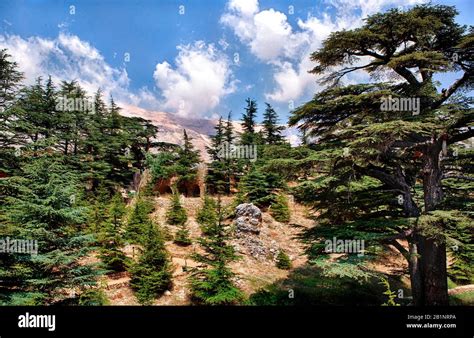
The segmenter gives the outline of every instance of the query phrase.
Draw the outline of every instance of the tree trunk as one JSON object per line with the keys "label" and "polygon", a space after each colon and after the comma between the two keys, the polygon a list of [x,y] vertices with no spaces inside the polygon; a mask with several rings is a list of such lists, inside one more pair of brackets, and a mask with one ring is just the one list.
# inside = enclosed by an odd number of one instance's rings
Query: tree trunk
{"label": "tree trunk", "polygon": [[420,261],[418,251],[418,234],[413,234],[409,239],[409,258],[408,260],[410,276],[411,288],[413,301],[413,305],[418,306],[422,305],[423,301],[423,279],[421,273]]}
{"label": "tree trunk", "polygon": [[[420,234],[417,239],[417,248],[419,255],[419,259],[420,273],[422,281],[422,294],[418,304],[427,306],[434,305],[448,305],[447,269],[446,248],[445,242],[439,241],[432,237],[425,236]],[[423,181],[425,213],[435,210],[437,205],[442,201],[443,197],[441,182],[442,173],[439,158],[441,147],[440,140],[433,142],[431,146],[427,147],[423,159]]]}
{"label": "tree trunk", "polygon": [[428,238],[424,236],[420,236],[418,243],[418,249],[421,253],[420,263],[422,282],[422,298],[419,305],[429,306],[436,305],[448,305],[448,292],[447,279],[446,256],[446,247],[445,243],[441,243],[432,238]]}

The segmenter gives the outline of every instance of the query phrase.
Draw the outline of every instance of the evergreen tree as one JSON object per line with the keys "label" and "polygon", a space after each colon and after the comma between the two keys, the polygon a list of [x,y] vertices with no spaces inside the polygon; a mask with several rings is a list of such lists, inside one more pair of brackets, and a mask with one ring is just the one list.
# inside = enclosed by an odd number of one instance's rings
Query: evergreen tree
{"label": "evergreen tree", "polygon": [[221,206],[221,202],[219,197],[217,205],[218,220],[211,226],[209,226],[206,236],[199,239],[199,243],[204,251],[204,254],[194,254],[193,259],[202,264],[200,267],[193,269],[189,279],[192,296],[195,302],[208,305],[229,305],[236,304],[242,301],[243,295],[241,291],[236,287],[232,281],[234,275],[228,266],[228,264],[237,258],[235,254],[232,246],[227,243],[229,236],[229,231],[223,223],[223,212]]}
{"label": "evergreen tree", "polygon": [[263,131],[264,139],[266,144],[276,144],[284,142],[284,137],[280,134],[285,128],[282,126],[278,125],[278,115],[270,104],[266,102],[266,109],[263,116]]}
{"label": "evergreen tree", "polygon": [[151,304],[155,298],[159,296],[166,290],[171,288],[172,284],[172,275],[169,257],[165,247],[162,235],[157,227],[149,220],[147,233],[145,239],[144,250],[140,256],[139,260],[133,266],[131,270],[131,287],[135,290],[138,301],[142,304]]}
{"label": "evergreen tree", "polygon": [[288,205],[288,200],[284,195],[280,194],[276,196],[274,200],[270,206],[270,210],[271,214],[276,221],[286,223],[290,221],[290,211]]}
{"label": "evergreen tree", "polygon": [[[447,148],[474,136],[472,128],[467,128],[473,122],[472,100],[462,95],[460,91],[472,89],[472,59],[469,55],[472,44],[472,33],[454,22],[457,11],[452,7],[437,5],[421,5],[404,12],[395,9],[369,17],[361,28],[333,33],[324,43],[322,48],[312,54],[312,60],[318,63],[312,73],[322,74],[334,67],[340,67],[325,78],[328,88],[317,94],[312,101],[295,110],[290,120],[290,125],[299,125],[314,139],[316,154],[312,156],[313,166],[319,174],[315,179],[305,183],[299,191],[299,196],[311,203],[321,212],[319,226],[314,237],[353,236],[376,245],[388,244],[398,249],[407,259],[410,269],[412,291],[415,305],[444,305],[448,304],[445,230],[442,218],[426,223],[425,227],[419,227],[418,217],[433,217],[433,211],[451,209],[445,203],[444,181],[447,173],[441,155]],[[397,81],[342,86],[340,79],[356,70],[364,70],[371,74],[380,74],[387,71],[397,76]],[[461,72],[461,77],[445,90],[439,90],[434,79],[435,74],[448,71]],[[472,167],[461,167],[465,176],[452,172],[453,180],[472,180]],[[360,66],[351,65],[360,57],[369,57],[368,63]],[[409,250],[400,245],[396,239],[408,239]],[[389,106],[409,101],[412,107]],[[320,246],[314,245],[316,253]]]}
{"label": "evergreen tree", "polygon": [[176,171],[178,175],[178,187],[185,191],[186,194],[192,194],[186,187],[187,183],[195,180],[197,176],[197,167],[200,162],[200,158],[199,151],[195,150],[190,137],[188,137],[186,130],[183,130],[183,146],[178,150],[177,154]]}
{"label": "evergreen tree", "polygon": [[224,128],[224,123],[222,117],[220,117],[217,124],[214,128],[215,130],[215,134],[210,137],[211,139],[211,146],[207,147],[207,151],[210,156],[212,161],[217,161],[221,159],[219,156],[219,151],[225,141]]}
{"label": "evergreen tree", "polygon": [[11,60],[11,57],[4,48],[0,52],[0,172],[7,173],[18,166],[15,154],[15,147],[22,143],[16,130],[17,119],[15,117],[15,99],[18,93],[23,75],[18,69],[17,63]]}
{"label": "evergreen tree", "polygon": [[232,112],[229,112],[226,123],[225,125],[223,135],[224,133],[224,139],[230,146],[230,144],[234,144],[235,138],[234,131],[234,127],[232,121]]}
{"label": "evergreen tree", "polygon": [[178,226],[179,228],[176,232],[174,238],[174,243],[183,246],[187,246],[192,244],[192,241],[189,234],[189,230],[186,225],[186,223],[185,223]]}
{"label": "evergreen tree", "polygon": [[201,225],[201,229],[204,234],[208,233],[208,228],[214,226],[218,219],[216,208],[217,207],[215,202],[212,198],[205,194],[203,201],[202,207],[197,214],[196,221]]}
{"label": "evergreen tree", "polygon": [[[226,135],[228,127],[224,125],[222,117],[218,120],[218,124],[214,127],[215,131],[215,135],[211,136],[211,146],[207,148],[208,153],[212,160],[208,167],[206,178],[206,186],[209,191],[214,192],[224,192],[225,188],[229,193],[229,183],[230,179],[229,175],[230,169],[229,167],[231,164],[228,157],[224,152],[232,146],[227,140],[229,135]],[[230,135],[230,139],[232,140],[232,135]]]}
{"label": "evergreen tree", "polygon": [[85,234],[85,226],[88,210],[82,203],[78,176],[67,166],[62,158],[53,155],[34,158],[23,166],[21,175],[7,178],[0,181],[0,190],[2,194],[8,191],[8,195],[0,206],[0,237],[6,238],[37,241],[37,247],[33,242],[30,248],[32,254],[24,253],[0,253],[0,302],[12,305],[42,305],[60,302],[66,297],[63,290],[77,290],[96,284],[96,278],[100,271],[92,266],[83,264],[81,260],[93,250],[95,240],[92,235]]}
{"label": "evergreen tree", "polygon": [[255,100],[246,99],[247,107],[245,108],[245,112],[242,117],[242,127],[243,131],[240,142],[243,145],[254,145],[257,140],[257,135],[255,130],[257,110],[257,105]]}
{"label": "evergreen tree", "polygon": [[279,250],[279,252],[277,256],[276,266],[280,269],[287,270],[291,269],[291,261],[288,256],[283,250]]}
{"label": "evergreen tree", "polygon": [[125,236],[125,239],[132,243],[139,244],[143,242],[144,237],[147,227],[149,220],[149,215],[153,210],[153,204],[148,200],[144,198],[139,195],[132,208],[132,211],[127,224]]}
{"label": "evergreen tree", "polygon": [[122,238],[122,230],[124,222],[125,212],[125,205],[120,194],[116,193],[112,199],[108,209],[109,218],[102,226],[102,232],[100,236],[101,246],[100,257],[108,269],[119,272],[125,270],[128,264],[128,259],[121,249],[124,244]]}
{"label": "evergreen tree", "polygon": [[242,179],[240,183],[240,191],[243,195],[244,200],[250,203],[253,203],[258,206],[264,208],[268,207],[271,203],[275,201],[277,189],[284,188],[284,183],[282,179],[278,174],[271,172],[265,172],[254,166]]}
{"label": "evergreen tree", "polygon": [[[0,110],[3,114],[14,102],[16,96],[19,89],[20,83],[23,78],[23,74],[18,70],[18,64],[14,61],[11,60],[11,55],[9,55],[6,49],[1,49],[0,52]],[[1,130],[4,131],[3,127]]]}
{"label": "evergreen tree", "polygon": [[176,189],[175,188],[172,196],[171,203],[171,204],[166,214],[167,223],[171,225],[181,225],[185,223],[186,223],[187,219],[186,211],[185,210],[182,206],[180,201],[180,197]]}
{"label": "evergreen tree", "polygon": [[175,187],[172,197],[171,204],[166,214],[167,223],[171,225],[175,225],[179,227],[174,237],[174,241],[176,244],[185,246],[191,244],[191,240],[189,237],[189,231],[186,226],[187,218],[186,211],[181,204],[179,195]]}

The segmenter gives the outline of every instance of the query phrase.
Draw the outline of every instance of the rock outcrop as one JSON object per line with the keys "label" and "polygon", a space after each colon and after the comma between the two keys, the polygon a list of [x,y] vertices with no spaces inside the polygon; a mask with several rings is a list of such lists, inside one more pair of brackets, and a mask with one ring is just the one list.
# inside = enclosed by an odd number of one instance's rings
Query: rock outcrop
{"label": "rock outcrop", "polygon": [[262,213],[260,209],[254,205],[250,203],[245,203],[237,206],[235,211],[236,217],[235,222],[237,234],[238,236],[244,233],[260,234],[260,229],[262,222]]}

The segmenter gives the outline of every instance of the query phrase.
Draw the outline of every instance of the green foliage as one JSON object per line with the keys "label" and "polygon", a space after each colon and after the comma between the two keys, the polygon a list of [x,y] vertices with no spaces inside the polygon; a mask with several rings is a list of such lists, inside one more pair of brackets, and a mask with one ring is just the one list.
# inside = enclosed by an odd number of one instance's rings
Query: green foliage
{"label": "green foliage", "polygon": [[200,162],[200,155],[198,150],[195,150],[190,138],[185,130],[183,130],[183,143],[182,147],[177,146],[173,146],[166,150],[154,155],[148,154],[146,158],[146,164],[150,169],[152,176],[152,182],[156,182],[158,180],[165,180],[174,177],[178,177],[176,188],[186,194],[188,193],[186,186],[187,184],[196,180],[197,175],[198,165]]}
{"label": "green foliage", "polygon": [[108,208],[108,218],[102,226],[102,231],[99,238],[101,245],[100,254],[99,256],[105,265],[107,269],[118,272],[125,271],[129,263],[127,256],[123,252],[120,248],[124,245],[122,237],[122,233],[126,211],[124,202],[120,194],[118,193],[114,195]]}
{"label": "green foliage", "polygon": [[229,238],[229,231],[222,222],[223,216],[220,199],[219,198],[217,208],[218,220],[209,226],[205,236],[200,238],[198,241],[204,252],[203,254],[194,254],[192,258],[203,265],[193,269],[189,281],[193,299],[196,303],[208,305],[230,305],[240,303],[243,299],[243,294],[232,282],[234,275],[227,264],[237,258],[232,247],[227,242]]}
{"label": "green foliage", "polygon": [[131,267],[131,278],[130,285],[136,292],[136,297],[141,304],[151,304],[155,298],[159,296],[165,291],[171,288],[172,284],[172,275],[169,257],[165,247],[161,232],[151,221],[149,223],[144,249],[138,261]]}
{"label": "green foliage", "polygon": [[188,137],[186,130],[183,130],[183,145],[178,152],[177,167],[177,173],[179,177],[179,182],[182,183],[196,179],[197,170],[197,166],[200,162],[200,158],[199,151],[195,150],[190,137]]}
{"label": "green foliage", "polygon": [[263,119],[262,123],[263,127],[264,140],[266,144],[276,144],[284,142],[284,138],[281,134],[285,128],[278,124],[278,115],[270,104],[266,103],[266,109],[263,115]]}
{"label": "green foliage", "polygon": [[290,220],[290,211],[288,205],[288,199],[283,195],[281,194],[276,196],[274,200],[270,206],[270,212],[274,219],[279,222],[288,223]]}
{"label": "green foliage", "polygon": [[276,266],[280,269],[287,270],[291,269],[292,266],[291,261],[288,255],[282,250],[280,250],[277,256]]}
{"label": "green foliage", "polygon": [[186,224],[181,224],[175,234],[174,237],[173,241],[177,244],[183,246],[187,246],[192,244],[192,241],[189,235],[189,229],[187,229]]}
{"label": "green foliage", "polygon": [[384,290],[379,282],[379,278],[371,278],[358,281],[352,278],[341,276],[337,278],[333,276],[326,276],[322,274],[319,268],[312,266],[306,266],[290,270],[287,278],[263,287],[249,297],[249,304],[261,306],[289,306],[293,305],[310,306],[321,305],[319,306],[349,305],[353,306],[368,305],[379,305],[385,300],[383,294]]}
{"label": "green foliage", "polygon": [[234,143],[233,126],[231,119],[231,114],[230,112],[227,121],[224,123],[221,116],[218,123],[215,127],[215,134],[210,137],[212,141],[211,146],[207,148],[207,151],[210,156],[212,161],[208,166],[206,178],[206,189],[211,193],[222,193],[229,194],[232,187],[232,180],[235,179],[235,175],[238,170],[238,160],[224,156],[223,151],[232,147]]}
{"label": "green foliage", "polygon": [[84,306],[100,306],[109,305],[109,302],[105,293],[102,288],[92,288],[85,290],[80,296],[79,301],[79,305]]}
{"label": "green foliage", "polygon": [[3,49],[0,54],[0,173],[0,236],[13,238],[38,240],[38,255],[14,254],[0,254],[0,300],[1,304],[30,305],[63,303],[76,304],[80,299],[65,299],[65,290],[71,290],[84,295],[83,300],[90,296],[88,290],[96,284],[97,276],[106,272],[95,266],[84,264],[83,259],[97,250],[109,269],[124,270],[127,257],[121,252],[124,211],[123,202],[116,197],[110,203],[110,194],[131,181],[135,172],[143,168],[144,154],[156,145],[151,141],[158,129],[142,118],[131,118],[120,115],[120,109],[112,98],[107,106],[99,89],[92,100],[76,81],[64,81],[57,85],[49,78],[44,81],[39,77],[34,84],[20,88],[22,75]]}
{"label": "green foliage", "polygon": [[189,236],[189,231],[186,226],[187,218],[186,210],[182,206],[180,201],[180,197],[175,188],[175,191],[172,196],[171,204],[166,214],[167,223],[171,225],[176,225],[180,228],[176,232],[174,236],[174,241],[176,244],[186,246],[192,244],[191,240]]}
{"label": "green foliage", "polygon": [[444,211],[438,210],[422,216],[417,222],[422,232],[431,237],[441,238],[439,240],[446,243],[449,252],[452,258],[452,261],[448,268],[448,276],[457,283],[462,284],[470,284],[474,282],[474,269],[472,265],[474,258],[474,253],[473,222],[472,217],[468,217],[464,212],[456,211]]}
{"label": "green foliage", "polygon": [[[370,16],[360,28],[332,33],[320,49],[312,54],[311,59],[317,63],[312,73],[324,75],[323,83],[329,85],[310,101],[293,111],[290,120],[290,125],[299,127],[306,135],[312,154],[306,159],[295,162],[273,161],[272,166],[300,172],[306,166],[312,174],[294,191],[296,198],[312,206],[319,214],[317,227],[308,241],[320,241],[322,237],[330,238],[339,233],[350,233],[357,238],[368,238],[371,252],[391,244],[407,257],[405,250],[388,238],[411,233],[407,238],[420,255],[414,258],[423,262],[426,238],[435,238],[439,245],[429,250],[444,250],[446,230],[433,211],[461,211],[466,215],[472,202],[470,182],[473,176],[472,167],[466,162],[472,159],[472,153],[466,152],[454,159],[446,153],[450,147],[460,149],[463,142],[474,135],[466,130],[473,121],[472,99],[463,93],[472,87],[472,60],[468,57],[470,30],[455,23],[456,11],[453,7],[427,4],[403,12],[395,9]],[[343,85],[341,79],[352,72],[362,70],[377,77],[388,71],[397,75],[402,81],[379,82]],[[458,82],[448,90],[442,90],[434,79],[435,73],[448,72],[463,72]],[[422,283],[444,280],[443,269],[421,264]],[[408,99],[420,106],[404,109],[384,109],[388,100],[397,102]],[[440,281],[436,295],[444,304],[448,293]],[[353,66],[362,56],[371,60],[361,67]],[[425,294],[415,294],[415,304],[423,304]],[[412,45],[408,36],[416,36],[417,42]],[[461,268],[465,277],[469,274],[465,268]],[[454,49],[459,59],[452,58]],[[387,41],[382,49],[379,41]],[[441,267],[447,262],[437,262]]]}
{"label": "green foliage", "polygon": [[181,225],[185,224],[187,220],[187,216],[186,211],[182,206],[180,200],[180,196],[176,190],[175,191],[172,196],[171,203],[171,204],[166,214],[166,219],[168,224],[173,225]]}
{"label": "green foliage", "polygon": [[146,159],[146,165],[150,170],[152,177],[152,182],[156,182],[156,180],[164,179],[168,179],[177,174],[177,168],[175,164],[177,157],[176,153],[172,152],[161,152],[157,154],[147,154]]}
{"label": "green foliage", "polygon": [[0,253],[0,292],[7,304],[25,304],[34,305],[55,303],[65,298],[63,289],[72,289],[95,285],[97,276],[102,272],[94,266],[81,264],[80,260],[93,250],[95,239],[85,233],[88,210],[82,203],[78,177],[67,165],[62,157],[50,156],[33,158],[23,166],[21,175],[11,177],[0,181],[0,191],[9,193],[0,207],[0,237],[6,237],[37,241],[37,253]]}
{"label": "green foliage", "polygon": [[240,142],[243,145],[252,145],[256,144],[257,140],[257,134],[255,131],[256,120],[257,110],[257,105],[256,100],[246,99],[247,107],[245,108],[245,112],[242,116],[242,127],[243,131]]}
{"label": "green foliage", "polygon": [[382,278],[380,283],[385,286],[386,290],[383,294],[387,296],[388,298],[386,302],[381,305],[386,306],[400,306],[400,304],[396,303],[395,300],[397,297],[396,293],[395,292],[391,290],[389,281],[385,278]]}
{"label": "green foliage", "polygon": [[469,291],[465,292],[452,295],[450,295],[450,305],[461,306],[474,306],[474,291]]}
{"label": "green foliage", "polygon": [[124,239],[132,243],[139,244],[143,243],[143,241],[147,228],[149,221],[149,214],[154,211],[154,207],[152,201],[139,195],[132,207],[132,211],[130,215],[127,224]]}
{"label": "green foliage", "polygon": [[212,198],[205,194],[203,201],[202,207],[197,214],[196,221],[201,225],[201,229],[205,235],[208,231],[208,227],[212,227],[216,223],[218,219],[216,208],[217,207],[215,202]]}
{"label": "green foliage", "polygon": [[240,188],[246,201],[264,208],[269,206],[276,198],[276,190],[285,187],[285,183],[279,175],[275,173],[262,171],[256,168],[253,168],[245,175],[240,183]]}

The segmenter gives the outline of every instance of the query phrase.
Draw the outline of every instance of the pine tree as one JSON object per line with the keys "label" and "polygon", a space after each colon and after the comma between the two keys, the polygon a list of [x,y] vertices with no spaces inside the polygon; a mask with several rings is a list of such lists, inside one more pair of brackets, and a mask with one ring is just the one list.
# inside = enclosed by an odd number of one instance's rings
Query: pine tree
{"label": "pine tree", "polygon": [[82,136],[89,118],[87,108],[84,104],[86,101],[86,93],[76,81],[63,81],[58,95],[59,95],[60,102],[57,106],[58,110],[54,111],[53,116],[54,123],[58,131],[56,134],[63,149],[64,155],[72,155],[77,156],[82,150],[83,143]]}
{"label": "pine tree", "polygon": [[278,125],[278,115],[270,104],[266,102],[266,109],[263,116],[263,137],[266,144],[278,144],[283,142],[284,138],[281,134],[285,127]]}
{"label": "pine tree", "polygon": [[204,234],[208,233],[208,228],[214,226],[218,219],[216,208],[217,207],[215,202],[212,198],[205,194],[202,206],[197,215],[196,220],[201,226],[201,229]]}
{"label": "pine tree", "polygon": [[203,265],[193,269],[189,281],[193,299],[196,303],[208,305],[230,305],[240,303],[243,299],[243,293],[231,282],[234,275],[228,266],[228,264],[237,258],[235,254],[232,246],[227,243],[229,236],[229,230],[223,223],[223,212],[221,206],[221,202],[219,197],[217,205],[218,220],[211,226],[209,226],[206,236],[199,239],[199,243],[205,253],[201,254],[194,254],[192,258]]}
{"label": "pine tree", "polygon": [[153,205],[150,201],[143,197],[139,196],[132,207],[132,211],[127,223],[125,235],[125,239],[132,243],[139,244],[143,242],[143,241],[149,220],[149,214],[154,210]]}
{"label": "pine tree", "polygon": [[[452,7],[437,5],[421,5],[404,12],[395,9],[369,17],[361,28],[333,33],[324,43],[322,48],[312,54],[312,60],[318,62],[312,73],[322,74],[337,66],[324,80],[328,87],[316,95],[313,100],[295,110],[290,120],[290,125],[300,125],[314,141],[316,153],[312,157],[316,178],[305,183],[299,191],[299,196],[312,203],[316,209],[321,210],[320,223],[315,237],[351,236],[366,240],[374,245],[387,244],[397,248],[409,262],[413,297],[415,305],[448,305],[446,259],[446,242],[441,239],[446,234],[442,222],[430,222],[426,233],[417,226],[417,218],[446,208],[443,185],[447,172],[440,155],[447,148],[474,136],[474,131],[467,127],[474,119],[469,103],[473,100],[462,95],[461,90],[472,88],[472,59],[469,55],[472,44],[472,31],[467,33],[466,28],[455,23],[456,10]],[[356,70],[364,70],[371,74],[396,73],[397,81],[349,85],[342,85],[340,79]],[[440,91],[434,79],[436,73],[456,70],[463,75],[448,88]],[[468,166],[461,169],[466,175],[461,175],[455,168],[449,176],[472,180],[472,169]],[[362,56],[371,59],[360,67],[351,64]],[[412,107],[389,107],[393,103],[407,102],[407,98]],[[397,239],[408,239],[409,250],[399,245]]]}
{"label": "pine tree", "polygon": [[284,195],[280,194],[275,197],[275,198],[273,202],[272,202],[270,206],[270,210],[271,214],[276,221],[286,223],[290,221],[290,211],[288,205],[288,200]]}
{"label": "pine tree", "polygon": [[192,244],[191,240],[189,236],[189,231],[186,225],[187,220],[187,216],[186,211],[181,204],[179,195],[175,187],[172,197],[171,204],[166,214],[167,223],[171,225],[175,225],[179,227],[174,237],[174,241],[176,244],[185,246]]}
{"label": "pine tree", "polygon": [[214,128],[215,130],[215,134],[210,137],[211,139],[211,146],[207,147],[207,151],[210,156],[212,161],[217,161],[221,159],[219,155],[219,151],[225,141],[224,128],[224,123],[222,117],[220,117],[217,124]]}
{"label": "pine tree", "polygon": [[257,167],[252,167],[248,173],[243,177],[239,185],[240,191],[243,195],[243,197],[247,202],[252,203],[262,208],[267,208],[271,203],[275,201],[276,195],[276,190],[286,187],[282,179],[278,174],[271,172],[265,172]]}
{"label": "pine tree", "polygon": [[242,126],[243,132],[241,136],[241,140],[240,141],[242,145],[254,145],[257,140],[257,135],[255,130],[257,110],[257,105],[255,100],[246,99],[247,107],[245,108],[245,112],[242,117]]}
{"label": "pine tree", "polygon": [[66,165],[64,159],[53,155],[34,158],[24,165],[20,176],[13,176],[0,181],[0,192],[10,192],[0,207],[0,237],[37,241],[37,247],[33,244],[30,248],[37,248],[37,253],[0,253],[0,302],[11,305],[41,305],[57,303],[65,299],[64,290],[78,290],[96,284],[96,278],[100,271],[93,266],[84,264],[80,261],[93,250],[95,239],[85,233],[85,226],[88,210],[82,203],[79,177]]}
{"label": "pine tree", "polygon": [[185,210],[182,206],[180,201],[180,197],[176,189],[175,188],[172,196],[171,203],[171,204],[166,214],[166,219],[168,224],[173,225],[182,225],[182,224],[186,223],[187,219],[186,211]]}
{"label": "pine tree", "polygon": [[181,188],[186,187],[187,183],[195,180],[197,176],[197,169],[200,162],[200,158],[199,151],[194,149],[194,147],[191,141],[192,140],[187,134],[186,130],[183,130],[183,146],[177,151],[176,171],[178,175],[178,187],[182,189],[179,190],[185,190],[185,194],[189,195],[193,193],[187,189],[183,189]]}
{"label": "pine tree", "polygon": [[18,64],[10,59],[11,57],[4,48],[0,52],[0,172],[7,173],[18,167],[17,160],[15,156],[15,146],[21,145],[21,140],[16,129],[17,120],[15,117],[15,98],[17,95],[20,87],[20,83],[23,78],[23,74],[18,69]]}
{"label": "pine tree", "polygon": [[212,161],[208,166],[206,178],[206,189],[212,193],[220,192],[218,193],[230,193],[230,177],[232,170],[232,159],[229,158],[225,152],[231,148],[233,140],[232,129],[232,123],[228,120],[225,126],[222,117],[221,117],[215,127],[215,135],[211,136],[211,146],[207,148],[208,153],[210,156]]}
{"label": "pine tree", "polygon": [[[23,74],[18,70],[18,64],[14,61],[11,60],[11,55],[9,55],[6,49],[1,49],[0,52],[0,110],[3,114],[11,105],[13,103],[19,89],[20,83],[23,78]],[[4,131],[3,127],[1,130]]]}
{"label": "pine tree", "polygon": [[145,239],[144,250],[140,256],[139,260],[135,263],[131,269],[131,279],[130,283],[132,288],[136,291],[136,297],[141,304],[151,304],[155,298],[159,296],[165,291],[171,288],[172,284],[172,276],[169,256],[166,250],[162,236],[159,229],[149,220],[147,233]]}
{"label": "pine tree", "polygon": [[125,205],[120,194],[118,193],[114,195],[108,208],[109,219],[102,225],[102,231],[100,237],[101,246],[100,257],[104,263],[107,269],[118,272],[125,271],[128,264],[128,259],[121,249],[124,244],[122,238],[122,229],[124,224],[125,212]]}
{"label": "pine tree", "polygon": [[234,128],[232,120],[232,112],[230,111],[228,115],[224,130],[224,139],[230,146],[230,144],[234,144],[235,137],[234,132]]}
{"label": "pine tree", "polygon": [[291,261],[289,257],[283,250],[279,250],[279,252],[277,256],[276,265],[279,269],[287,270],[291,269],[292,266]]}

